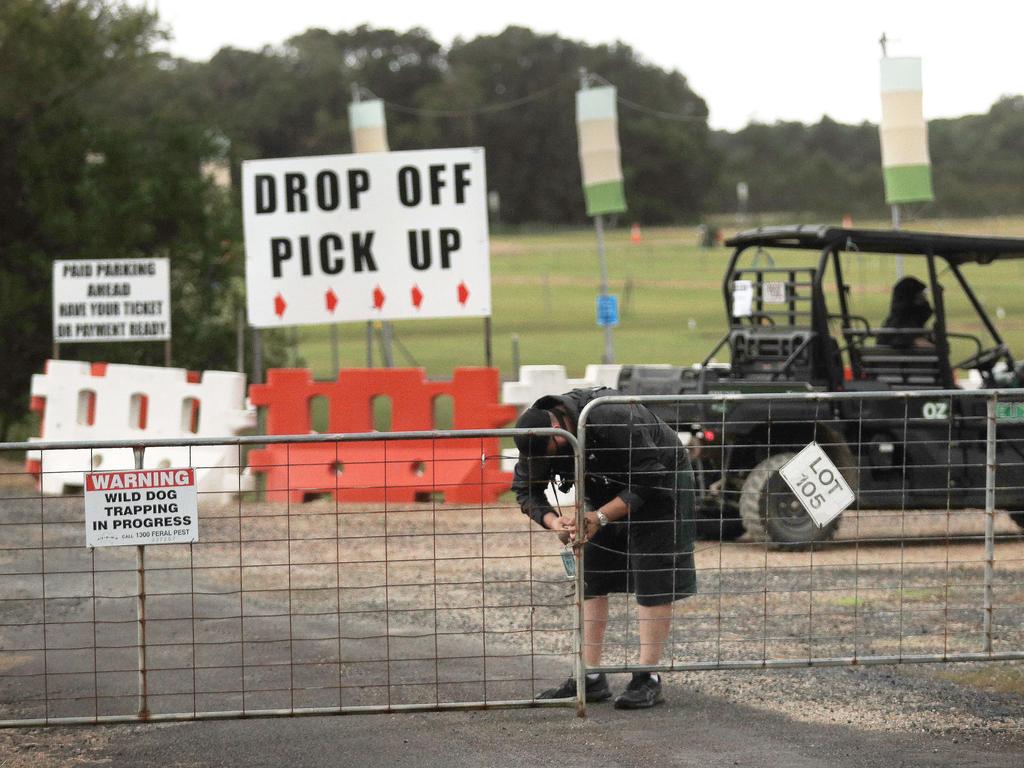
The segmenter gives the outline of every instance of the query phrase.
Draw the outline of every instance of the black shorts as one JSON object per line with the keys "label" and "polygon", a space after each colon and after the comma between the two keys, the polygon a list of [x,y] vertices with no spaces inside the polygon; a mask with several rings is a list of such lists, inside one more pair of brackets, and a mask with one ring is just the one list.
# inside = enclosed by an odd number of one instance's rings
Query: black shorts
{"label": "black shorts", "polygon": [[678,490],[674,495],[659,495],[647,501],[635,515],[602,528],[584,547],[584,598],[588,599],[614,593],[635,593],[639,605],[646,606],[663,605],[696,593],[696,575],[694,559],[694,497],[692,475],[689,471],[681,471],[676,474]]}

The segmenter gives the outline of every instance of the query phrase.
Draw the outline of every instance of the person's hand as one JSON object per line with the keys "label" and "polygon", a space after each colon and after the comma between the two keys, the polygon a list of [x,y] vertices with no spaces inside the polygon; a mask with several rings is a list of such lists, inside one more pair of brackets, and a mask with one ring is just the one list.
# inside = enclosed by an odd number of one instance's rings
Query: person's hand
{"label": "person's hand", "polygon": [[584,513],[583,522],[583,542],[589,541],[600,529],[601,525],[596,512],[592,511],[588,511]]}
{"label": "person's hand", "polygon": [[549,525],[550,529],[557,532],[559,540],[565,545],[576,538],[576,527],[574,518],[564,516],[553,516]]}

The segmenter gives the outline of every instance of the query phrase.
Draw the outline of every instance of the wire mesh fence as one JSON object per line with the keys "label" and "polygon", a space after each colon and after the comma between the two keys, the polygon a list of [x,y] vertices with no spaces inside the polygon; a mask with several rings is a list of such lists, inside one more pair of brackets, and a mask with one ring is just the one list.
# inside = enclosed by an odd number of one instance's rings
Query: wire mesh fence
{"label": "wire mesh fence", "polygon": [[[38,493],[39,478],[21,468],[26,445],[0,445],[0,719],[6,725],[450,708],[532,703],[539,689],[571,669],[577,625],[574,597],[551,533],[535,527],[493,487],[493,473],[476,472],[475,502],[445,502],[446,497],[465,498],[473,478],[447,481],[444,462],[501,463],[493,448],[504,431],[405,434],[234,439],[247,452],[275,447],[276,468],[297,479],[311,469],[310,446],[336,452],[328,467],[332,485],[292,482],[276,490],[296,491],[310,502],[266,501],[268,488],[244,492],[243,466],[234,466],[238,488],[232,494],[220,480],[213,491],[198,490],[200,533],[197,543],[86,548],[81,477],[94,466],[93,450],[105,449],[104,471],[144,466],[145,442],[111,460],[113,443],[79,447],[81,466],[70,469],[59,444],[31,444],[42,455],[34,474],[46,473],[50,456],[63,474],[64,496]],[[185,465],[194,466],[192,452],[215,441],[180,442]],[[415,437],[423,460],[409,467],[408,439]],[[419,477],[415,492],[396,492],[410,474]],[[366,448],[362,461],[343,448]],[[454,453],[446,447],[455,439],[462,448]]]}
{"label": "wire mesh fence", "polygon": [[[593,646],[595,626],[586,626],[588,557],[575,582],[566,575],[557,538],[522,515],[510,494],[497,440],[517,433],[504,430],[77,444],[0,444],[0,725],[336,713],[536,704],[538,694],[574,670],[685,670],[1024,658],[1024,458],[1024,405],[1010,393],[935,393],[762,394],[601,399],[580,417],[568,474],[578,487],[651,485],[651,452],[642,439],[654,418],[642,408],[627,420],[603,419],[598,433],[588,422],[591,412],[619,403],[642,404],[672,424],[671,471],[653,481],[686,504],[687,546],[696,592],[671,604],[671,624],[660,656],[645,655],[644,628],[664,619],[638,607],[634,595],[611,593],[602,655],[583,659],[580,625]],[[237,446],[237,465],[218,464],[217,482],[198,489],[200,535],[194,544],[86,548],[81,480],[102,450],[104,471],[146,465],[147,449],[167,444],[183,450],[181,465],[203,470],[201,448]],[[779,473],[796,453],[812,442],[820,446],[856,496],[837,522],[815,526]],[[60,476],[60,496],[37,490],[52,465]],[[619,455],[612,472],[600,464],[609,440]],[[642,513],[611,524],[643,526]],[[37,463],[23,464],[28,449],[40,451]],[[573,510],[583,531],[583,504]]]}
{"label": "wire mesh fence", "polygon": [[[694,545],[698,589],[696,595],[674,602],[671,631],[658,665],[641,664],[642,611],[629,596],[613,596],[601,663],[589,665],[611,671],[650,668],[685,670],[1024,658],[1024,424],[1020,393],[781,393],[609,398],[594,402],[582,415],[581,450],[588,460],[600,453],[611,429],[637,434],[637,423],[653,422],[652,410],[680,431],[694,465],[696,524],[701,535]],[[856,496],[837,520],[818,527],[779,471],[812,441],[820,445]],[[630,403],[639,410],[616,426],[599,417],[601,408]],[[644,483],[642,461],[630,482]],[[601,429],[590,429],[587,420],[597,420]]]}

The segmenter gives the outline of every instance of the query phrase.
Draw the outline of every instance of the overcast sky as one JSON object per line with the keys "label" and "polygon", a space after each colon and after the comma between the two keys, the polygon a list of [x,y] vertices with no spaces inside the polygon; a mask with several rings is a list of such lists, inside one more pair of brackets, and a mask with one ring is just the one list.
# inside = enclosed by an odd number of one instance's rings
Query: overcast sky
{"label": "overcast sky", "polygon": [[752,0],[636,0],[606,5],[593,2],[518,0],[506,3],[393,0],[130,0],[132,5],[155,8],[173,36],[168,49],[177,56],[205,61],[224,45],[253,50],[276,44],[313,26],[335,31],[365,24],[404,31],[419,25],[446,47],[456,38],[496,33],[513,24],[594,44],[621,40],[654,65],[680,71],[709,106],[711,127],[736,130],[752,120],[817,122],[824,113],[845,124],[880,120],[880,103],[878,79],[879,39],[884,31],[889,39],[889,55],[923,57],[925,118],[948,117],[985,112],[1000,95],[1024,93],[1020,32],[1024,8],[1017,0],[973,0],[966,2],[907,0],[778,0],[771,2]]}

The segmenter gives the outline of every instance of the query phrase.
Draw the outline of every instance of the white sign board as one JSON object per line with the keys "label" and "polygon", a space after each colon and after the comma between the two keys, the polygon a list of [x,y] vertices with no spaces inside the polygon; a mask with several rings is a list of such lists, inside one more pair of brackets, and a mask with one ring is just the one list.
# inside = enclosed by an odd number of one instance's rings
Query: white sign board
{"label": "white sign board", "polygon": [[817,443],[812,442],[802,450],[780,470],[780,474],[816,525],[823,527],[841,514],[854,500],[855,496],[841,473]]}
{"label": "white sign board", "polygon": [[169,260],[165,258],[133,258],[60,261],[53,262],[53,335],[55,343],[166,340],[171,339],[171,316],[169,282]]}
{"label": "white sign board", "polygon": [[782,304],[786,302],[786,283],[779,281],[765,281],[762,287],[762,298],[765,304]]}
{"label": "white sign board", "polygon": [[753,286],[751,281],[747,280],[737,280],[733,283],[732,306],[732,316],[735,318],[751,316],[753,303]]}
{"label": "white sign board", "polygon": [[486,181],[483,148],[448,149],[245,161],[242,174],[248,317],[250,324],[260,328],[353,321],[441,317],[490,316],[491,308]]}
{"label": "white sign board", "polygon": [[192,468],[177,469],[137,470],[86,473],[85,478],[86,547],[182,543],[198,542],[198,516],[195,474]]}

